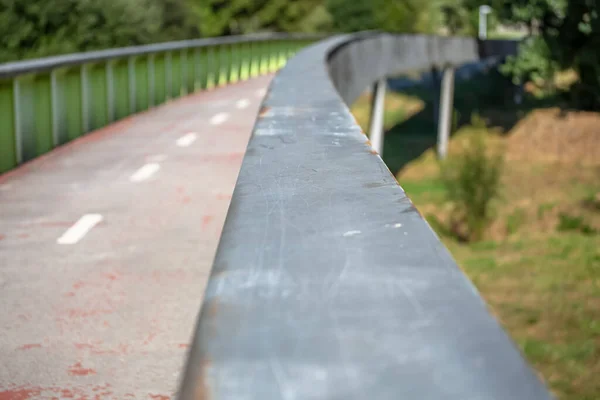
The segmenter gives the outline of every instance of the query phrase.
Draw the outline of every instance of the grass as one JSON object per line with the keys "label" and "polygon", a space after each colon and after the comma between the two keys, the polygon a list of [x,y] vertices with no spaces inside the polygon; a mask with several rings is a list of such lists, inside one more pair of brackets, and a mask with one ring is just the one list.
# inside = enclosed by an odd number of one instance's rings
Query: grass
{"label": "grass", "polygon": [[[494,222],[483,240],[475,243],[459,242],[448,228],[449,206],[443,184],[439,178],[439,166],[433,148],[435,144],[435,129],[430,112],[431,96],[422,87],[403,94],[391,93],[387,96],[398,104],[411,105],[403,112],[396,107],[385,122],[388,128],[383,156],[404,189],[486,300],[492,312],[513,338],[529,361],[560,400],[589,400],[600,399],[600,272],[600,166],[548,162],[537,158],[532,150],[532,158],[507,162],[502,177],[503,186],[502,199],[495,204]],[[553,104],[550,98],[534,98],[517,107],[484,96],[478,104],[467,96],[456,101],[462,119],[474,110],[485,116],[492,116],[490,134],[493,145],[505,147],[510,138],[510,130],[519,119],[527,115],[528,110]],[[450,143],[450,155],[471,132],[461,121]],[[476,81],[457,85],[457,94],[471,89],[478,93],[477,85],[490,90],[490,86]],[[355,110],[364,106],[364,100],[355,105]],[[493,109],[497,104],[503,104],[502,110]]]}

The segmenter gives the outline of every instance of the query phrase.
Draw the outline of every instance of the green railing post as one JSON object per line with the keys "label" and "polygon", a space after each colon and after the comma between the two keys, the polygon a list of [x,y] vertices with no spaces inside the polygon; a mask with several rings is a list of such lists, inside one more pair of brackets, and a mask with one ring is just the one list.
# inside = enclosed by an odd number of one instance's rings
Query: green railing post
{"label": "green railing post", "polygon": [[155,83],[156,79],[155,74],[155,54],[150,54],[148,57],[148,98],[149,98],[148,102],[149,108],[156,106],[155,99]]}
{"label": "green railing post", "polygon": [[87,69],[87,65],[85,64],[80,67],[81,93],[81,106],[82,126],[82,130],[84,134],[88,132],[90,128],[90,123],[89,118],[90,114],[89,109],[90,105],[89,92],[89,83]]}
{"label": "green railing post", "polygon": [[106,80],[106,86],[107,114],[108,122],[111,123],[115,121],[115,103],[114,80],[113,62],[109,61],[105,64]]}
{"label": "green railing post", "polygon": [[14,98],[14,80],[18,78],[14,78],[7,80],[0,80],[0,174],[13,168],[17,165],[17,157],[15,123],[16,122],[14,109],[15,105]]}
{"label": "green railing post", "polygon": [[185,50],[181,50],[179,58],[180,58],[181,70],[181,82],[180,89],[179,91],[181,95],[186,95],[188,92],[188,87],[187,83],[188,75],[187,54]]}
{"label": "green railing post", "polygon": [[259,75],[260,73],[260,44],[255,42],[251,44],[251,77],[255,77]]}
{"label": "green railing post", "polygon": [[219,66],[218,71],[218,86],[224,86],[227,82],[227,52],[226,45],[221,45],[218,49]]}
{"label": "green railing post", "polygon": [[23,159],[22,129],[21,118],[21,106],[20,101],[21,91],[19,78],[15,77],[13,81],[13,109],[14,115],[13,117],[14,121],[15,143],[16,160],[17,164],[21,164],[24,160]]}
{"label": "green railing post", "polygon": [[277,41],[273,41],[271,42],[270,43],[270,68],[271,72],[274,72],[278,70],[278,53],[277,49],[278,47],[278,43]]}
{"label": "green railing post", "polygon": [[58,87],[57,70],[53,69],[50,73],[51,89],[51,102],[52,126],[52,130],[53,146],[55,147],[60,144],[60,128],[59,116],[62,110],[59,110]]}
{"label": "green railing post", "polygon": [[195,48],[193,52],[194,62],[194,68],[193,72],[194,76],[194,91],[197,91],[202,89],[202,73],[201,56],[201,52],[200,48]]}
{"label": "green railing post", "polygon": [[230,48],[230,72],[229,81],[232,83],[238,82],[239,78],[239,65],[240,67],[239,58],[239,46],[232,44]]}
{"label": "green railing post", "polygon": [[136,112],[136,82],[135,65],[136,61],[135,57],[129,57],[127,61],[128,72],[129,104],[129,113],[132,114]]}
{"label": "green railing post", "polygon": [[172,56],[171,52],[167,52],[165,56],[165,72],[166,98],[167,100],[172,98]]}
{"label": "green railing post", "polygon": [[250,74],[250,58],[251,52],[250,47],[251,45],[247,43],[243,43],[242,46],[241,55],[242,59],[241,64],[240,75],[242,80],[246,80],[249,78]]}
{"label": "green railing post", "polygon": [[136,58],[135,67],[136,96],[136,112],[147,110],[149,107],[148,74],[149,74],[148,67],[148,55],[143,55]]}
{"label": "green railing post", "polygon": [[216,80],[215,77],[215,72],[217,68],[217,64],[216,60],[215,49],[213,46],[210,46],[207,51],[207,86],[206,84],[207,89],[211,89],[215,87]]}

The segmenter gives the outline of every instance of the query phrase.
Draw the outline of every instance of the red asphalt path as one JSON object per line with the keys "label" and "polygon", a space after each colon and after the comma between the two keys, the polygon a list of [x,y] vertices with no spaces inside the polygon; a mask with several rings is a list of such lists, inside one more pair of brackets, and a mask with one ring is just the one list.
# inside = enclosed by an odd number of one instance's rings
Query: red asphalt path
{"label": "red asphalt path", "polygon": [[235,182],[261,100],[270,78],[265,77],[179,99],[90,134],[0,177],[0,400],[53,399],[135,399],[168,400],[176,392],[203,293]]}

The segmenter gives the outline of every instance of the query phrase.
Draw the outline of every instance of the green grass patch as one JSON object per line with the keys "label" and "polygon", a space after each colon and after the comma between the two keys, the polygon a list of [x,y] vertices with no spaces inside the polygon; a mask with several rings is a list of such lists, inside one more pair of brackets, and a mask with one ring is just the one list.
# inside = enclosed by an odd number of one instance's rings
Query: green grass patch
{"label": "green grass patch", "polygon": [[399,183],[413,202],[426,203],[443,204],[444,200],[446,196],[446,192],[442,182],[438,179],[425,179],[421,180],[403,180]]}
{"label": "green grass patch", "polygon": [[[597,228],[598,185],[592,186],[580,166],[549,169],[547,164],[526,161],[519,165],[507,161],[504,174],[506,191],[494,207],[494,222],[489,228],[491,235],[478,242],[467,243],[457,240],[448,223],[447,193],[439,177],[439,165],[435,156],[436,131],[432,105],[434,95],[430,88],[417,87],[407,91],[395,100],[407,105],[419,98],[423,107],[402,113],[396,108],[386,116],[386,126],[391,125],[386,136],[383,158],[393,173],[399,172],[399,182],[418,209],[423,210],[427,222],[440,237],[466,274],[474,283],[501,323],[518,344],[529,362],[541,373],[559,400],[596,400],[600,391],[600,260],[600,235],[590,233]],[[466,137],[472,113],[477,112],[492,126],[508,130],[531,109],[556,105],[556,98],[527,96],[521,106],[507,102],[503,78],[493,72],[466,82],[457,82],[455,106],[460,118],[450,144],[450,152]],[[505,139],[497,135],[499,142]]]}
{"label": "green grass patch", "polygon": [[508,235],[513,234],[517,232],[521,226],[525,225],[526,219],[526,215],[524,209],[517,209],[510,214],[506,219],[506,228]]}

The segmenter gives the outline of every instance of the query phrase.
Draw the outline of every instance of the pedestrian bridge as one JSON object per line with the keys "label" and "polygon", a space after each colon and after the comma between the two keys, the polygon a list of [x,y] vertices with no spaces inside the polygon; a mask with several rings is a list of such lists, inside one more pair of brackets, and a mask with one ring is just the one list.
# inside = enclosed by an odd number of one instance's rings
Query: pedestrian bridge
{"label": "pedestrian bridge", "polygon": [[[515,43],[370,32],[324,38],[296,35],[262,35],[198,40],[79,54],[0,65],[0,259],[0,284],[3,306],[0,310],[0,399],[504,399],[550,399],[550,395],[495,320],[489,314],[482,300],[399,186],[380,158],[383,79],[395,73],[436,68],[444,72],[439,133],[440,153],[443,157],[452,107],[452,70],[461,64],[510,54]],[[347,107],[368,86],[376,83],[371,142],[356,124]]]}

